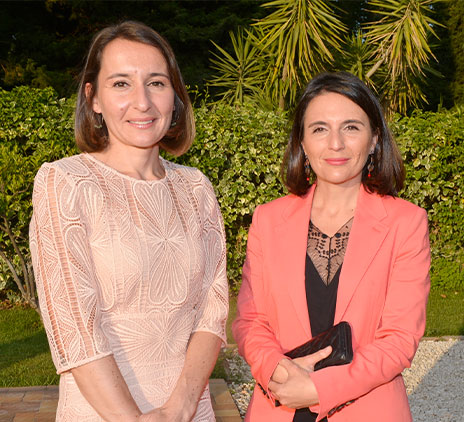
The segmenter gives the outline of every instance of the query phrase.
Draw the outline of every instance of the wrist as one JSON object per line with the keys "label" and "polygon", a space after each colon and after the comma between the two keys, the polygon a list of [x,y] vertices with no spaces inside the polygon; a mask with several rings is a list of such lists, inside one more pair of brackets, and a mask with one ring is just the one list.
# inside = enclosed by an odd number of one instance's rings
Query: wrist
{"label": "wrist", "polygon": [[178,385],[168,400],[161,408],[162,412],[169,416],[168,420],[183,421],[190,421],[195,413],[197,406],[198,401],[193,396],[191,391],[187,388],[181,388],[180,389]]}
{"label": "wrist", "polygon": [[276,367],[271,377],[271,380],[280,384],[286,382],[286,381],[288,377],[288,372],[279,362]]}

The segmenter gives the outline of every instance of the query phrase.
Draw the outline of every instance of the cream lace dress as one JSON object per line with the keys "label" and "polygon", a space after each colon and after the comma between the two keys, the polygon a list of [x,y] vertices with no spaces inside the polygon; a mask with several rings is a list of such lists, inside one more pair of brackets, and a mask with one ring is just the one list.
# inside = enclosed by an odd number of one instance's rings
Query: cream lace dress
{"label": "cream lace dress", "polygon": [[[225,342],[225,324],[228,308],[225,241],[221,215],[211,184],[200,171],[161,160],[167,175],[158,181],[141,181],[122,174],[85,153],[43,165],[36,176],[33,197],[33,216],[30,228],[30,245],[43,319],[55,365],[61,377],[57,421],[93,422],[102,420],[82,396],[69,369],[112,354],[140,410],[147,412],[165,403],[174,387],[183,367],[187,345],[193,331],[213,332]],[[194,421],[215,421],[207,387],[200,401]]]}

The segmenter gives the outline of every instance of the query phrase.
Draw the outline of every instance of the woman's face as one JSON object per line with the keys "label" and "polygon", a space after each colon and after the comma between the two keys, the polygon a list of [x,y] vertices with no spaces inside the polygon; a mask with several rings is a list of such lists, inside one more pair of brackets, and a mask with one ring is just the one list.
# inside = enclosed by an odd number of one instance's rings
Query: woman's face
{"label": "woman's face", "polygon": [[318,183],[327,183],[342,186],[351,186],[361,183],[362,170],[367,161],[369,153],[373,152],[378,136],[373,135],[367,114],[355,103],[346,97],[336,93],[327,92],[319,95],[309,102],[304,117],[304,134],[302,146],[309,159],[310,166],[316,175]]}
{"label": "woman's face", "polygon": [[[166,61],[160,51],[152,46],[123,39],[117,39],[110,42],[103,50],[100,71],[98,75],[98,88],[92,102],[93,110],[97,113],[101,113],[108,129],[110,147],[114,145],[141,148],[150,148],[156,145],[164,136],[170,127],[174,106],[174,90],[171,84]],[[87,83],[86,90],[90,91],[91,86]]]}

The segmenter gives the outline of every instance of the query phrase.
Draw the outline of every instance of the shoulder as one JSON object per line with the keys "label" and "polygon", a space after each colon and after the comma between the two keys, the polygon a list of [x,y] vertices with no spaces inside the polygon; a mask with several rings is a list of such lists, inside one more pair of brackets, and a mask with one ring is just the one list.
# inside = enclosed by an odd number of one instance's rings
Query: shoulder
{"label": "shoulder", "polygon": [[37,207],[45,197],[48,201],[52,198],[59,198],[59,200],[70,201],[74,204],[74,199],[76,199],[79,191],[79,185],[80,181],[87,180],[94,177],[89,170],[84,164],[80,155],[68,157],[52,162],[46,162],[41,165],[34,179],[34,184],[32,198],[34,206]]}
{"label": "shoulder", "polygon": [[75,178],[81,178],[89,175],[89,170],[87,166],[85,166],[83,159],[83,154],[82,154],[72,156],[63,158],[53,162],[47,162],[43,163],[38,172],[36,178],[43,177],[43,176],[52,174],[56,177],[65,177],[70,179]]}
{"label": "shoulder", "polygon": [[297,207],[305,202],[303,198],[293,194],[289,194],[282,197],[277,198],[271,201],[257,206],[254,213],[258,213],[261,215],[271,217],[275,215],[280,216],[286,210],[295,206]]}
{"label": "shoulder", "polygon": [[213,190],[212,185],[207,176],[198,169],[197,168],[174,163],[163,158],[162,161],[165,168],[170,174],[171,179],[175,182],[179,177],[184,183],[187,182],[191,187],[198,188],[204,188],[208,190]]}
{"label": "shoulder", "polygon": [[168,174],[168,178],[172,184],[173,190],[182,192],[199,204],[201,209],[208,209],[217,207],[217,200],[215,191],[212,184],[206,175],[196,168],[174,163],[164,159],[162,159],[163,164]]}
{"label": "shoulder", "polygon": [[401,221],[410,219],[415,216],[419,215],[426,218],[426,211],[422,208],[417,205],[410,202],[401,198],[389,196],[380,197],[384,206],[388,216],[393,220]]}
{"label": "shoulder", "polygon": [[209,179],[199,170],[197,168],[179,164],[178,163],[174,163],[163,158],[162,157],[162,162],[166,170],[173,174],[189,180],[193,182],[198,181],[202,182]]}
{"label": "shoulder", "polygon": [[261,230],[273,230],[273,228],[281,224],[285,221],[293,218],[294,215],[301,212],[305,205],[306,195],[302,197],[293,194],[289,194],[266,203],[257,206],[253,214],[252,225]]}
{"label": "shoulder", "polygon": [[426,237],[428,232],[428,223],[426,211],[417,205],[403,199],[397,197],[387,196],[380,196],[376,194],[369,194],[362,202],[362,209],[358,215],[358,222],[362,224],[371,224],[376,221],[389,229],[390,234],[400,241],[407,241],[409,237],[421,238],[421,233]]}

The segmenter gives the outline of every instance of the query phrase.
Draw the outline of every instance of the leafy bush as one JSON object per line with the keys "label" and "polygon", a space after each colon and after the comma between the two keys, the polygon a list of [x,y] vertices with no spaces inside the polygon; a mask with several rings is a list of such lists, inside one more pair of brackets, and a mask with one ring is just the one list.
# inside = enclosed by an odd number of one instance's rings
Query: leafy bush
{"label": "leafy bush", "polygon": [[74,106],[74,100],[59,100],[52,89],[37,89],[26,87],[18,87],[9,92],[0,90],[0,287],[7,296],[14,298],[13,292],[19,290],[24,300],[37,309],[34,279],[32,271],[28,243],[28,228],[32,210],[31,201],[33,179],[40,165],[46,161],[52,161],[75,152],[73,137],[72,115]]}
{"label": "leafy bush", "polygon": [[430,226],[430,237],[432,248],[432,285],[437,287],[458,288],[464,287],[464,133],[464,107],[459,107],[451,111],[429,112],[416,111],[411,117],[398,118],[391,124],[402,153],[407,171],[407,179],[405,188],[401,196],[427,209]]}
{"label": "leafy bush", "polygon": [[[237,291],[240,285],[241,268],[246,250],[247,233],[255,206],[286,194],[278,175],[289,128],[286,115],[260,110],[250,104],[235,106],[220,104],[208,105],[204,103],[196,107],[197,138],[189,152],[173,161],[199,168],[208,176],[216,190],[226,226],[228,253],[228,274],[232,291]],[[0,90],[0,292],[19,290],[18,281],[25,291],[20,293],[33,304],[33,276],[31,272],[27,232],[31,211],[31,197],[33,177],[42,163],[76,153],[73,137],[72,118],[74,99],[59,99],[52,89],[41,90],[22,87],[8,92]],[[463,108],[433,113],[417,112],[410,117],[396,117],[391,124],[404,157],[408,173],[406,187],[401,196],[425,208],[429,214],[433,261],[432,268],[432,282],[435,287],[460,289],[464,287],[464,212],[464,130]]]}
{"label": "leafy bush", "polygon": [[284,189],[279,177],[280,167],[286,142],[286,131],[287,120],[284,115],[256,109],[254,105],[231,106],[220,103],[208,107],[205,103],[195,109],[197,135],[194,143],[188,153],[174,161],[198,168],[206,174],[215,188],[223,216],[226,230],[228,253],[228,273],[231,289],[237,291],[240,285],[241,271],[246,251],[247,234],[253,211],[257,205],[283,195]]}

